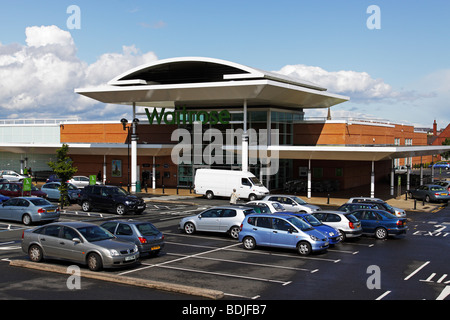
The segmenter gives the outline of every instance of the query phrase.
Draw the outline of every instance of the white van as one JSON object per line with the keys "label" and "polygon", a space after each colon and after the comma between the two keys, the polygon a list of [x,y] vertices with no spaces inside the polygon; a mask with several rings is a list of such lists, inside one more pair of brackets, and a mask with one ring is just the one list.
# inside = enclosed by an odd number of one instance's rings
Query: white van
{"label": "white van", "polygon": [[211,200],[214,196],[229,197],[235,188],[239,198],[246,198],[251,201],[262,198],[269,194],[269,190],[250,172],[212,169],[197,169],[194,181],[194,193],[204,195]]}

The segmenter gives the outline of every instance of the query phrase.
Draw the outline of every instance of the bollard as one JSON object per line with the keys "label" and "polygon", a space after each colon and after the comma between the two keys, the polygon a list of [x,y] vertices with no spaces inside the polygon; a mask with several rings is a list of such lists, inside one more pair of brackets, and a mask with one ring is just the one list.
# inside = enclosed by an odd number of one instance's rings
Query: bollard
{"label": "bollard", "polygon": [[330,194],[328,194],[327,197],[327,204],[331,203],[330,202]]}
{"label": "bollard", "polygon": [[165,187],[163,183],[162,188],[162,192],[164,195],[165,191]]}
{"label": "bollard", "polygon": [[416,210],[417,204],[417,199],[414,199],[414,210]]}

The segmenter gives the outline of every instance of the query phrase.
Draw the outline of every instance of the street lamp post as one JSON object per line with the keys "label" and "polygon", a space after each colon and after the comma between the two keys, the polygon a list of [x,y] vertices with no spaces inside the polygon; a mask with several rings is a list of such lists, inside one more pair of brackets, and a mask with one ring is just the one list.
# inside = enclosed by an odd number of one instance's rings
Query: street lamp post
{"label": "street lamp post", "polygon": [[[123,126],[123,130],[127,130],[127,138],[128,160],[128,184],[127,189],[130,193],[130,170],[131,172],[131,192],[136,192],[137,170],[137,145],[138,137],[136,131],[137,126],[140,119],[134,118],[131,124],[131,138],[130,135],[130,127],[126,125],[128,124],[128,119],[123,118],[120,120]],[[130,137],[131,139],[131,162],[130,159]],[[131,163],[131,171],[130,168],[130,161]]]}

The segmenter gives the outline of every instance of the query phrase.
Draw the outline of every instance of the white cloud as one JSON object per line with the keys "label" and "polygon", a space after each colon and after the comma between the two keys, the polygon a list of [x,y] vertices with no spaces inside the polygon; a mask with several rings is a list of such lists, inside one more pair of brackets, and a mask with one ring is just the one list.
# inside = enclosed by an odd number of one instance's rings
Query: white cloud
{"label": "white cloud", "polygon": [[326,88],[331,92],[349,96],[351,100],[365,103],[383,100],[388,101],[395,101],[412,100],[422,97],[416,93],[409,91],[397,91],[389,84],[385,83],[383,79],[374,79],[366,72],[358,72],[349,70],[335,71],[336,72],[327,71],[319,67],[302,65],[286,65],[280,70],[275,72],[296,78],[310,81]]}
{"label": "white cloud", "polygon": [[96,119],[95,116],[108,114],[111,118],[111,112],[117,112],[122,116],[122,111],[81,96],[73,92],[75,88],[95,86],[104,84],[116,76],[136,66],[156,60],[156,55],[152,52],[142,53],[134,46],[124,46],[121,53],[107,53],[102,55],[94,63],[89,64],[81,60],[76,56],[77,48],[70,33],[55,26],[34,26],[25,29],[26,45],[14,44],[6,45],[0,44],[0,118],[16,117],[23,118],[52,118],[76,115],[83,119]]}

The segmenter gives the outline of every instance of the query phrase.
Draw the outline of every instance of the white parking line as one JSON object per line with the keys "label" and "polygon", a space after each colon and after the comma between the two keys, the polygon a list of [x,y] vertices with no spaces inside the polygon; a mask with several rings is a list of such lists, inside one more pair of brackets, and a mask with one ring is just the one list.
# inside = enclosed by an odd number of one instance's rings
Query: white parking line
{"label": "white parking line", "polygon": [[[193,257],[193,258],[209,260],[225,262],[232,263],[250,265],[265,267],[280,269],[283,269],[301,271],[312,272],[312,270],[310,269],[292,267],[280,266],[276,265],[266,264],[257,263],[240,261],[224,259],[215,258],[199,256],[195,256],[197,257]],[[187,255],[171,253],[166,254],[168,255],[181,256],[187,256]]]}
{"label": "white parking line", "polygon": [[[148,266],[149,267],[159,267],[177,270],[184,271],[199,273],[214,275],[219,276],[230,277],[250,280],[277,283],[284,285],[291,283],[291,281],[285,282],[287,281],[282,281],[270,279],[253,277],[239,275],[216,272],[213,272],[195,269],[176,267],[166,265],[162,264],[143,264]],[[166,263],[170,263],[174,261],[168,261],[170,262],[166,262]],[[185,258],[188,258],[192,256],[189,256]],[[144,268],[142,268],[138,270],[142,270]],[[176,259],[174,260],[178,260],[180,259]]]}
{"label": "white parking line", "polygon": [[404,280],[408,280],[409,279],[417,273],[423,268],[431,262],[429,261],[428,261],[423,264],[413,272],[411,274],[404,278]]}
{"label": "white parking line", "polygon": [[170,263],[187,259],[193,257],[205,254],[211,253],[217,251],[224,250],[224,249],[238,245],[240,244],[238,243],[236,243],[225,247],[215,248],[215,249],[199,253],[196,254],[183,257],[169,261],[164,262],[159,264],[150,265],[147,267],[131,270],[118,274],[121,275],[138,271],[152,267],[159,267],[167,264]]}

